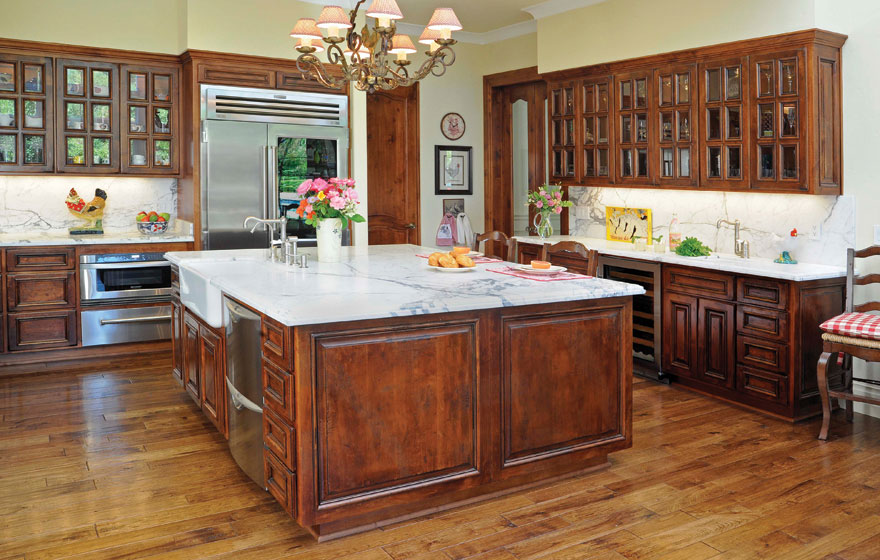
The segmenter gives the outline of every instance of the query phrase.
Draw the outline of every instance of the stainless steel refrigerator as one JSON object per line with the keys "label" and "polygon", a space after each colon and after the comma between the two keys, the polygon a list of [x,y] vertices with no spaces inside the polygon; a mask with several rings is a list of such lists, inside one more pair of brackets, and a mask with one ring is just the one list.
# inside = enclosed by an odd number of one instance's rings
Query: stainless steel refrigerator
{"label": "stainless steel refrigerator", "polygon": [[205,249],[265,248],[269,246],[269,232],[261,229],[252,233],[242,227],[247,216],[273,219],[283,215],[288,216],[288,234],[307,239],[315,239],[315,231],[294,214],[300,198],[294,191],[304,179],[315,178],[346,177],[348,173],[348,98],[342,95],[290,92],[206,85],[201,87],[201,206],[202,242]]}

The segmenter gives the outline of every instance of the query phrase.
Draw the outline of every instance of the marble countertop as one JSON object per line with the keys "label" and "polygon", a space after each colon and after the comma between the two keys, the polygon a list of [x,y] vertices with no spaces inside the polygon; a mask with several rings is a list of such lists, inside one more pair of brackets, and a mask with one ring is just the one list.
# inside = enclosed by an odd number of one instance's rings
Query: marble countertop
{"label": "marble countertop", "polygon": [[[426,260],[415,255],[430,253],[433,249],[412,245],[391,245],[360,248],[344,246],[342,263],[319,263],[313,257],[305,269],[268,262],[266,250],[251,250],[167,253],[166,258],[184,269],[189,267],[196,273],[209,278],[210,284],[227,294],[289,326],[418,315],[635,295],[645,293],[640,286],[601,279],[592,279],[542,282],[486,271],[504,265],[500,263],[478,265],[474,272],[444,273],[429,267]],[[315,249],[303,249],[313,256]]]}
{"label": "marble countertop", "polygon": [[105,230],[104,234],[98,235],[91,234],[79,235],[71,235],[65,230],[35,230],[31,232],[4,233],[0,231],[0,247],[33,246],[107,244],[161,243],[180,242],[193,242],[192,225],[184,220],[174,220],[174,228],[170,229],[161,235],[150,235],[142,234],[137,230]]}
{"label": "marble countertop", "polygon": [[[718,270],[734,273],[794,281],[806,281],[842,277],[846,276],[846,268],[818,264],[800,263],[795,265],[774,263],[771,259],[761,258],[745,259],[732,255],[714,253],[708,257],[685,257],[668,252],[662,253],[654,252],[653,247],[648,245],[648,251],[635,251],[631,244],[586,237],[570,236],[551,236],[546,241],[552,243],[569,240],[579,242],[592,249],[598,250],[600,254],[634,259]],[[518,242],[541,245],[543,241],[537,236],[515,236]]]}

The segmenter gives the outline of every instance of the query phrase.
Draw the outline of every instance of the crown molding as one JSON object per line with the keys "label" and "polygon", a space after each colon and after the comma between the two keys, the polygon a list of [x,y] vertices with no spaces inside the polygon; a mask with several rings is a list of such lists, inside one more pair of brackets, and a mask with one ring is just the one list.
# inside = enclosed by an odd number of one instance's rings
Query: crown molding
{"label": "crown molding", "polygon": [[523,8],[523,10],[529,13],[536,20],[542,19],[551,16],[577,9],[586,7],[608,1],[606,0],[546,0],[546,1],[530,6]]}
{"label": "crown molding", "polygon": [[[454,32],[453,38],[460,43],[464,43],[484,45],[512,38],[535,33],[537,30],[537,22],[534,20],[529,20],[481,33],[462,31]],[[416,38],[426,29],[424,25],[413,24],[402,22],[397,22],[396,26],[399,32]]]}

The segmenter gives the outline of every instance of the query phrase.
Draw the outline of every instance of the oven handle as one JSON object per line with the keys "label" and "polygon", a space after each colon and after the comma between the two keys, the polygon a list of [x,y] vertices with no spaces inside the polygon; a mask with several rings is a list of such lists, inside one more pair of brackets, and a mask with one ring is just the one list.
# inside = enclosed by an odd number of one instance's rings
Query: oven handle
{"label": "oven handle", "polygon": [[80,263],[80,269],[112,269],[135,268],[171,267],[170,261],[148,261],[146,262],[114,263]]}
{"label": "oven handle", "polygon": [[136,317],[112,319],[100,319],[100,325],[108,325],[117,324],[134,323],[157,322],[171,320],[172,316],[169,314],[167,315],[140,317]]}

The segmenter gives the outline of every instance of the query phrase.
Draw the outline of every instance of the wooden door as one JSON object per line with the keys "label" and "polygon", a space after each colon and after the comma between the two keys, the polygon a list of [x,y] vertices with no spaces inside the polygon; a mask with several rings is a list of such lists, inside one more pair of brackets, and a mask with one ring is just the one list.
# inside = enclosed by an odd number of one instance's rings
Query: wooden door
{"label": "wooden door", "polygon": [[417,84],[411,87],[379,92],[367,95],[368,145],[367,149],[369,197],[368,233],[370,245],[421,243],[419,207],[420,202],[419,127],[419,95]]}
{"label": "wooden door", "polygon": [[171,301],[171,306],[172,316],[171,320],[172,332],[172,374],[175,380],[179,384],[183,384],[183,379],[184,363],[183,352],[182,309],[180,301],[177,297],[173,297]]}
{"label": "wooden door", "polygon": [[698,325],[697,346],[699,369],[699,378],[703,381],[727,387],[732,389],[735,379],[735,304],[705,299],[700,299],[698,303]]}
{"label": "wooden door", "polygon": [[202,394],[201,403],[203,412],[222,434],[227,435],[225,408],[225,370],[224,357],[221,337],[211,329],[203,325],[199,325],[199,365]]}
{"label": "wooden door", "polygon": [[183,331],[184,379],[185,389],[197,404],[201,405],[201,383],[199,370],[200,362],[199,327],[197,320],[192,316],[188,312],[184,311],[183,322]]}
{"label": "wooden door", "polygon": [[655,103],[653,76],[650,70],[615,75],[615,104],[617,117],[615,125],[617,151],[615,155],[617,160],[615,180],[621,184],[647,185],[655,182],[657,163],[652,161],[649,155],[655,128],[653,116],[656,110]]}
{"label": "wooden door", "polygon": [[614,183],[614,146],[615,129],[612,113],[613,76],[606,76],[584,80],[581,91],[582,118],[581,123],[581,143],[583,147],[583,157],[581,165],[582,184],[605,185]]}
{"label": "wooden door", "polygon": [[176,174],[179,168],[178,118],[178,69],[173,66],[152,67],[123,65],[120,70],[122,81],[120,161],[122,173],[145,174]]}
{"label": "wooden door", "polygon": [[747,60],[744,56],[725,59],[706,61],[698,66],[698,89],[700,114],[697,128],[692,132],[699,135],[700,154],[696,160],[700,170],[700,185],[710,188],[728,190],[745,189],[749,187],[749,176],[752,160],[747,151],[751,120],[747,118],[751,88]]}
{"label": "wooden door", "polygon": [[550,176],[556,182],[570,180],[578,176],[577,170],[578,164],[576,156],[577,136],[576,116],[577,100],[577,85],[574,81],[555,84],[550,87],[549,121],[550,125],[551,167]]}
{"label": "wooden door", "polygon": [[662,348],[663,371],[680,375],[695,376],[697,372],[697,297],[673,293],[666,291],[662,304],[662,319],[664,338]]}
{"label": "wooden door", "polygon": [[0,172],[51,172],[54,167],[54,80],[53,59],[49,58],[24,56],[12,54],[0,54]]}
{"label": "wooden door", "polygon": [[696,66],[692,65],[669,65],[654,70],[655,102],[657,109],[657,126],[654,138],[657,148],[651,150],[651,157],[656,160],[658,183],[662,186],[697,187],[699,173],[699,156],[697,122]]}
{"label": "wooden door", "polygon": [[[533,82],[504,87],[504,128],[509,131],[503,163],[508,169],[509,178],[506,191],[508,212],[512,217],[509,230],[501,230],[506,233],[516,235],[535,234],[534,225],[535,213],[533,207],[527,205],[527,193],[538,190],[545,182],[545,111],[544,106],[548,88],[544,83]],[[564,152],[563,159],[574,174],[575,162],[573,143],[578,143],[574,116],[551,120],[551,142]],[[572,88],[564,87],[561,99],[570,99],[573,105],[575,96]],[[503,254],[502,246],[495,244],[496,254]],[[567,225],[567,212],[559,219]],[[558,110],[566,114],[568,108]],[[563,198],[569,197],[565,189]],[[575,114],[572,106],[571,115]]]}

